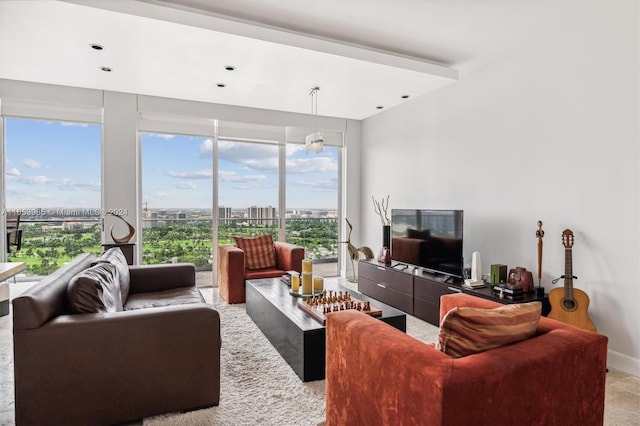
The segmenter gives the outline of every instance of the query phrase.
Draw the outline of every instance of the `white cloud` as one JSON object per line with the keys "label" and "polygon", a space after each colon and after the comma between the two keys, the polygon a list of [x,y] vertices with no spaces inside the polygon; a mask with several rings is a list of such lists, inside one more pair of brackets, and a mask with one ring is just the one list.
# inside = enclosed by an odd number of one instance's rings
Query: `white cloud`
{"label": "white cloud", "polygon": [[277,145],[255,143],[233,142],[220,139],[218,152],[220,160],[242,165],[252,169],[265,171],[276,172],[278,164],[278,149]]}
{"label": "white cloud", "polygon": [[29,184],[47,184],[51,182],[50,178],[46,176],[38,175],[40,176],[27,176],[21,177],[19,178],[19,182]]}
{"label": "white cloud", "polygon": [[17,176],[15,177],[21,176],[21,172],[16,168],[12,168],[12,169],[6,171],[6,175],[11,176]]}
{"label": "white cloud", "polygon": [[87,123],[82,123],[70,122],[66,122],[62,121],[64,122],[60,122],[61,126],[70,126],[83,127],[87,127],[90,125]]}
{"label": "white cloud", "polygon": [[149,133],[147,134],[151,137],[155,137],[167,140],[173,139],[176,136],[171,134],[155,133]]}
{"label": "white cloud", "polygon": [[144,195],[145,199],[145,200],[150,199],[164,199],[168,198],[169,194],[165,191],[158,190],[156,191],[146,191]]}
{"label": "white cloud", "polygon": [[321,180],[303,180],[291,182],[297,186],[302,186],[311,188],[311,192],[335,192],[338,186],[336,177],[331,179]]}
{"label": "white cloud", "polygon": [[200,146],[200,151],[203,156],[209,156],[212,154],[213,150],[213,141],[211,138],[207,138]]}
{"label": "white cloud", "polygon": [[53,183],[57,186],[62,190],[69,191],[84,189],[99,191],[102,189],[100,183],[94,182],[79,182],[72,179],[64,178]]}
{"label": "white cloud", "polygon": [[338,164],[331,157],[325,156],[318,156],[314,155],[307,158],[288,158],[286,162],[287,173],[302,173],[317,172],[338,171]]}
{"label": "white cloud", "polygon": [[169,171],[168,174],[171,177],[179,178],[184,179],[208,179],[212,178],[213,174],[212,170],[208,169],[196,171],[185,171],[181,172],[175,171]]}
{"label": "white cloud", "polygon": [[247,175],[242,175],[234,171],[222,171],[222,169],[219,173],[219,179],[221,182],[232,183],[252,183],[266,180],[267,176],[261,174]]}
{"label": "white cloud", "polygon": [[24,166],[31,169],[40,169],[44,168],[44,165],[38,161],[37,160],[29,159],[28,159],[23,162],[23,164]]}
{"label": "white cloud", "polygon": [[303,151],[305,150],[305,146],[301,144],[287,144],[286,147],[286,156],[289,157],[297,153],[298,152]]}
{"label": "white cloud", "polygon": [[180,189],[184,189],[193,190],[197,189],[197,185],[190,181],[185,181],[187,182],[181,182],[176,185],[176,188]]}

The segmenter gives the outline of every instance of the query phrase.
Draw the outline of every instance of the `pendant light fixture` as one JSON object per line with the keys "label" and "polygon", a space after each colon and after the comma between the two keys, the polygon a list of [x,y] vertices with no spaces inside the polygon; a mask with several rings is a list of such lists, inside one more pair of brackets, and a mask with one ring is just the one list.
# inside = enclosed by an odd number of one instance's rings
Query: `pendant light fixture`
{"label": "pendant light fixture", "polygon": [[315,117],[315,131],[305,137],[305,145],[307,154],[311,151],[315,151],[315,153],[319,153],[323,151],[323,133],[318,131],[318,121],[317,100],[318,92],[320,89],[319,87],[315,87],[310,90],[309,94],[311,98],[311,112]]}

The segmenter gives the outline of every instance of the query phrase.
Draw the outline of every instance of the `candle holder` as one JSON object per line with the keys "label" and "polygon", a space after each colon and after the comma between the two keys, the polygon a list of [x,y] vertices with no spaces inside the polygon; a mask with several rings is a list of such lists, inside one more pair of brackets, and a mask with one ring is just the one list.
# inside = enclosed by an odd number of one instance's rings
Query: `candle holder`
{"label": "candle holder", "polygon": [[324,281],[323,277],[319,276],[315,276],[317,277],[313,277],[313,293],[315,294],[322,293],[322,292],[324,288]]}

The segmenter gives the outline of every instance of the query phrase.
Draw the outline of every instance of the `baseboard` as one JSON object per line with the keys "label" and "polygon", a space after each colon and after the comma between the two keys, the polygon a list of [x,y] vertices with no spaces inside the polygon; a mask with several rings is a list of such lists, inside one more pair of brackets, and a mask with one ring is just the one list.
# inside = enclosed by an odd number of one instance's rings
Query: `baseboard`
{"label": "baseboard", "polygon": [[607,363],[608,367],[616,369],[621,371],[625,373],[640,377],[640,359],[631,357],[620,353],[615,351],[609,350],[608,353]]}

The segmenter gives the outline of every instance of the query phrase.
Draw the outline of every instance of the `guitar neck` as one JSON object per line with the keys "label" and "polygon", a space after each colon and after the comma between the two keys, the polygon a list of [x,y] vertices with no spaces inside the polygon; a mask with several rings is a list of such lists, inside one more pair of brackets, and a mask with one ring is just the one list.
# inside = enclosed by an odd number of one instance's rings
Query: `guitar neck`
{"label": "guitar neck", "polygon": [[573,300],[573,283],[572,260],[572,248],[565,248],[565,268],[564,289],[565,299],[569,300]]}

